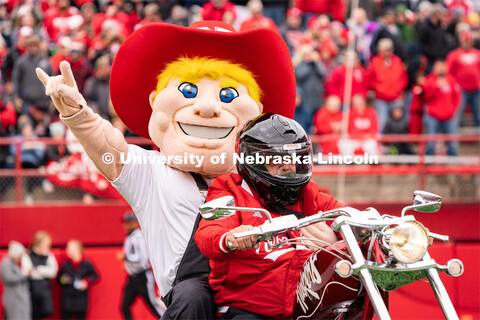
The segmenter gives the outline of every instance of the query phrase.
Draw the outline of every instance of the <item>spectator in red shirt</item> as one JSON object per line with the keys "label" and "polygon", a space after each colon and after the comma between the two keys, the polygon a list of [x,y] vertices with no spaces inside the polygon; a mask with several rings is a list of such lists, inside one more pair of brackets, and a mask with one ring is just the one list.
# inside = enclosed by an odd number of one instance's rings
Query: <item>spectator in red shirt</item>
{"label": "spectator in red shirt", "polygon": [[127,13],[120,11],[119,6],[115,3],[112,2],[107,5],[105,13],[102,12],[95,15],[92,20],[92,27],[96,36],[100,34],[104,27],[104,24],[109,22],[113,20],[122,27],[122,35],[125,37],[129,35],[133,30],[133,24],[131,27],[131,17]]}
{"label": "spectator in red shirt", "polygon": [[352,75],[352,84],[351,97],[356,94],[360,94],[366,97],[368,92],[368,87],[366,81],[366,71],[361,65],[359,60],[355,52],[350,51],[345,53],[343,64],[333,69],[332,73],[327,81],[325,85],[327,95],[336,95],[340,97],[343,103],[344,96],[346,73],[353,68]]}
{"label": "spectator in red shirt", "polygon": [[[17,123],[17,114],[13,105],[14,104],[10,102],[4,101],[4,99],[0,99],[0,136],[7,136],[14,132],[14,128]],[[2,155],[0,158],[0,160],[3,160],[4,156],[3,152],[0,152]]]}
{"label": "spectator in red shirt", "polygon": [[326,14],[332,17],[332,20],[336,20],[341,22],[345,22],[345,9],[344,4],[342,0],[296,0],[296,6],[301,10],[306,13],[312,13],[316,15],[322,14]]}
{"label": "spectator in red shirt", "polygon": [[[447,73],[447,64],[443,61],[437,61],[433,66],[433,72],[427,77],[423,86],[424,96],[426,104],[426,111],[424,118],[425,129],[427,134],[438,134],[441,130],[446,134],[456,134],[458,130],[458,126],[455,116],[459,106],[461,97],[460,92],[460,87],[453,77]],[[454,156],[458,155],[458,143],[454,141],[446,142],[447,146],[447,152],[449,156]],[[435,150],[435,142],[428,142],[426,146],[426,155],[433,155]]]}
{"label": "spectator in red shirt", "polygon": [[412,134],[422,134],[422,123],[424,107],[423,90],[423,84],[425,80],[423,73],[416,74],[416,83],[413,85],[411,90],[412,94],[412,99],[410,105],[410,110],[409,133]]}
{"label": "spectator in red shirt", "polygon": [[469,104],[473,112],[475,125],[478,129],[480,126],[480,50],[473,48],[473,39],[471,31],[467,31],[460,34],[460,48],[453,51],[447,56],[446,62],[448,66],[448,72],[458,83],[460,85],[462,98],[461,105],[458,114],[457,113],[458,125],[460,126],[466,106]]}
{"label": "spectator in red shirt", "polygon": [[51,41],[56,41],[57,38],[62,35],[67,35],[69,31],[69,22],[71,18],[75,19],[75,16],[81,16],[79,10],[71,6],[69,0],[59,0],[56,7],[52,7],[48,9],[45,15],[44,25],[49,35]]}
{"label": "spectator in red shirt", "polygon": [[[340,135],[342,126],[341,100],[337,95],[332,95],[327,97],[325,105],[316,113],[314,120],[315,133],[319,135],[329,135],[336,134]],[[338,142],[339,138],[335,138],[335,139],[327,141],[321,143],[322,152],[324,155],[330,153],[336,155],[340,154],[338,147]]]}
{"label": "spectator in red shirt", "polygon": [[391,108],[397,104],[403,103],[403,95],[408,83],[408,76],[405,68],[400,58],[393,54],[393,44],[392,39],[384,38],[378,41],[378,48],[379,54],[373,58],[367,72],[369,87],[374,90],[375,96],[374,107],[377,113],[380,132],[381,134],[389,116]]}
{"label": "spectator in red shirt", "polygon": [[59,37],[56,42],[57,44],[57,53],[51,57],[50,58],[50,63],[52,67],[54,74],[60,74],[60,70],[59,68],[60,62],[67,59],[68,55],[69,55],[71,42],[72,42],[70,38],[65,36]]}
{"label": "spectator in red shirt", "polygon": [[447,9],[455,15],[462,17],[468,16],[469,14],[473,12],[473,10],[472,1],[468,0],[444,0]]}
{"label": "spectator in red shirt", "polygon": [[227,0],[211,0],[202,7],[201,16],[203,20],[209,20],[222,21],[224,16],[224,12],[232,12],[236,17],[236,13],[235,5]]}
{"label": "spectator in red shirt", "polygon": [[349,139],[339,141],[339,147],[342,155],[362,155],[366,153],[370,155],[379,155],[379,145],[377,139],[374,137],[379,133],[377,116],[375,110],[367,105],[364,96],[358,94],[353,96],[352,101],[352,107],[349,113],[348,131]]}
{"label": "spectator in red shirt", "polygon": [[242,23],[240,27],[240,31],[244,31],[249,29],[258,28],[260,27],[273,29],[273,30],[278,32],[278,28],[272,19],[264,16],[263,13],[263,6],[262,1],[258,0],[250,0],[247,4],[247,8],[249,9],[252,17],[248,19]]}

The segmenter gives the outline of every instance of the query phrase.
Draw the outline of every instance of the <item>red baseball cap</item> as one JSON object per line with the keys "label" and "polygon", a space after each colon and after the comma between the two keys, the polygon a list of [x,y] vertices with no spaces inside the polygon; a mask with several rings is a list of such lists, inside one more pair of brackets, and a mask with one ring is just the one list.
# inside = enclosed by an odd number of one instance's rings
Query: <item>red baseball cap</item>
{"label": "red baseball cap", "polygon": [[169,63],[174,61],[181,57],[208,57],[226,60],[240,64],[253,73],[263,93],[261,100],[264,108],[263,112],[274,112],[293,119],[295,104],[295,78],[292,64],[288,49],[282,37],[273,30],[265,28],[258,28],[240,32],[236,32],[231,26],[225,23],[216,21],[200,21],[192,24],[189,28],[163,23],[154,23],[143,26],[133,33],[121,46],[114,61],[111,73],[110,90],[112,102],[117,114],[129,129],[138,135],[149,138],[148,125],[151,113],[151,108],[149,102],[149,94],[156,89],[157,77]]}
{"label": "red baseball cap", "polygon": [[302,11],[299,9],[295,7],[288,9],[286,14],[288,15],[286,16],[300,16],[302,15]]}

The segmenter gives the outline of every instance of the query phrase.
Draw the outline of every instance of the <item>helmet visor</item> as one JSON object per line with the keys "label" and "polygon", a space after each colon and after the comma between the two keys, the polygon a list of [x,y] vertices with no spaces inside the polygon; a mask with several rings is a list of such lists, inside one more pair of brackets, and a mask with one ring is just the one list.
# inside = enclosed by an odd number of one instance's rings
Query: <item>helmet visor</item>
{"label": "helmet visor", "polygon": [[300,179],[304,179],[311,176],[312,170],[312,147],[310,141],[306,142],[289,144],[260,144],[250,143],[246,144],[244,161],[249,166],[260,174],[265,177],[272,177],[276,179],[284,181],[285,183],[298,181]]}

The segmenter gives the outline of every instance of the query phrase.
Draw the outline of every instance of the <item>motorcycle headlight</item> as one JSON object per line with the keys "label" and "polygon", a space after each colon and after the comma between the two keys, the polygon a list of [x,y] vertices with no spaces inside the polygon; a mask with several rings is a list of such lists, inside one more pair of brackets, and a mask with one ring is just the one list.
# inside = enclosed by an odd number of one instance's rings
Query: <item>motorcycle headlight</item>
{"label": "motorcycle headlight", "polygon": [[414,221],[408,221],[410,222],[405,222],[397,226],[392,233],[389,243],[391,251],[397,261],[404,263],[413,263],[421,260],[427,251],[428,245],[428,234],[426,229],[421,223]]}

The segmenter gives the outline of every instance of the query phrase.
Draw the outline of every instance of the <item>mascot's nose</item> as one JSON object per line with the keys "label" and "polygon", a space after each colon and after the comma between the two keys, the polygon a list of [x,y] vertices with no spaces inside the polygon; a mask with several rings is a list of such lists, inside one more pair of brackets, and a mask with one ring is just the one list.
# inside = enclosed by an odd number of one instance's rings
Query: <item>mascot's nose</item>
{"label": "mascot's nose", "polygon": [[220,105],[215,101],[209,100],[208,101],[204,100],[199,100],[194,104],[193,108],[194,114],[200,116],[204,118],[209,118],[218,117],[221,115],[222,109]]}

